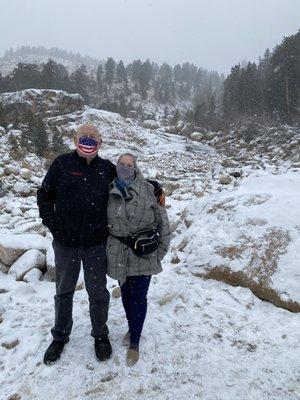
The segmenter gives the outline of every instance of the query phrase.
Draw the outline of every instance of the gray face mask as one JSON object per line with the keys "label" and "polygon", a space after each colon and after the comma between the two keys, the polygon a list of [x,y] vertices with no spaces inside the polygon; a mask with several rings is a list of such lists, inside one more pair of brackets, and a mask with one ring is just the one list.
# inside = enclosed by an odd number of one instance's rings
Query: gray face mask
{"label": "gray face mask", "polygon": [[127,166],[119,164],[118,164],[116,168],[118,178],[119,178],[126,182],[126,183],[130,183],[134,181],[135,177],[135,169],[132,167]]}

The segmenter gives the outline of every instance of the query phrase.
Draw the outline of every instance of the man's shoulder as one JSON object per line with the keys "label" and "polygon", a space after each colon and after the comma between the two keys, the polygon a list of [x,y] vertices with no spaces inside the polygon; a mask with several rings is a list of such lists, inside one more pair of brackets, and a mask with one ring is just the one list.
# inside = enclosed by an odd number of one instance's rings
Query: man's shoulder
{"label": "man's shoulder", "polygon": [[159,185],[158,181],[149,179],[146,179],[146,181],[151,188],[152,186],[152,190],[154,186],[155,189],[159,189],[160,187],[160,183]]}
{"label": "man's shoulder", "polygon": [[147,179],[143,179],[142,184],[144,188],[145,191],[152,196],[154,195],[155,187],[152,183],[152,181],[150,181]]}
{"label": "man's shoulder", "polygon": [[56,163],[58,163],[66,161],[73,159],[73,152],[67,152],[69,153],[64,153],[59,155],[55,158],[53,162]]}
{"label": "man's shoulder", "polygon": [[103,167],[106,169],[113,171],[117,170],[116,169],[116,167],[109,159],[105,159],[101,157],[98,157],[98,163]]}

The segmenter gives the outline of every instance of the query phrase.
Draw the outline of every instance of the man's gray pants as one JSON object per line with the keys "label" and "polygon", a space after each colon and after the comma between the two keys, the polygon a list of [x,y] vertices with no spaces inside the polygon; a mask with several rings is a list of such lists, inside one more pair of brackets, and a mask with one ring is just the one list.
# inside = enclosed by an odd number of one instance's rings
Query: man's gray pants
{"label": "man's gray pants", "polygon": [[84,277],[86,289],[89,297],[89,306],[92,328],[91,335],[94,337],[100,337],[108,334],[107,321],[110,294],[106,287],[107,280],[106,279],[107,264],[106,255],[106,244],[102,244],[86,248],[77,248],[61,247],[54,239],[53,244],[55,257],[56,277],[55,314],[55,325],[51,330],[54,340],[63,341],[67,341],[71,332],[73,321],[72,317],[73,301],[73,297],[80,271],[81,261],[83,265]]}

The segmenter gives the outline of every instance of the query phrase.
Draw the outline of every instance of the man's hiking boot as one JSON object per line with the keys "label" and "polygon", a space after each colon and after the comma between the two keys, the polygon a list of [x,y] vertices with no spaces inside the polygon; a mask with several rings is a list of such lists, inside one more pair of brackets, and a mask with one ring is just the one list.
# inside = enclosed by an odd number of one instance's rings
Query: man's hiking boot
{"label": "man's hiking boot", "polygon": [[96,356],[99,361],[104,361],[110,358],[110,357],[112,353],[112,348],[108,337],[106,334],[106,336],[95,338],[95,352]]}
{"label": "man's hiking boot", "polygon": [[128,349],[127,352],[127,356],[126,360],[127,362],[127,366],[131,367],[137,363],[139,359],[139,347],[140,346],[131,344]]}
{"label": "man's hiking boot", "polygon": [[59,360],[60,357],[65,345],[69,340],[65,341],[61,341],[53,340],[52,342],[46,351],[44,355],[44,360],[43,360],[46,365],[50,365],[54,363]]}
{"label": "man's hiking boot", "polygon": [[122,344],[124,347],[128,347],[130,344],[130,332],[128,331],[124,336],[122,342]]}

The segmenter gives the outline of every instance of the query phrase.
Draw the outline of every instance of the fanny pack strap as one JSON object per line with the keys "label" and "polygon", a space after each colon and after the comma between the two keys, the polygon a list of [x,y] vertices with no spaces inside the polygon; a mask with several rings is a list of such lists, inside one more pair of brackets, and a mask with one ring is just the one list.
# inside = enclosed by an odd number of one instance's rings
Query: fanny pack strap
{"label": "fanny pack strap", "polygon": [[[135,241],[133,238],[135,235],[141,232],[142,232],[146,231],[144,230],[141,231],[136,233],[130,236],[125,237],[121,236],[117,236],[112,234],[110,235],[116,238],[121,242],[127,246],[131,248],[133,248]],[[148,230],[153,230],[157,228],[151,228]]]}
{"label": "fanny pack strap", "polygon": [[125,237],[120,236],[116,236],[112,234],[110,235],[116,238],[121,242],[127,246],[130,247],[132,246],[132,240],[131,236]]}

